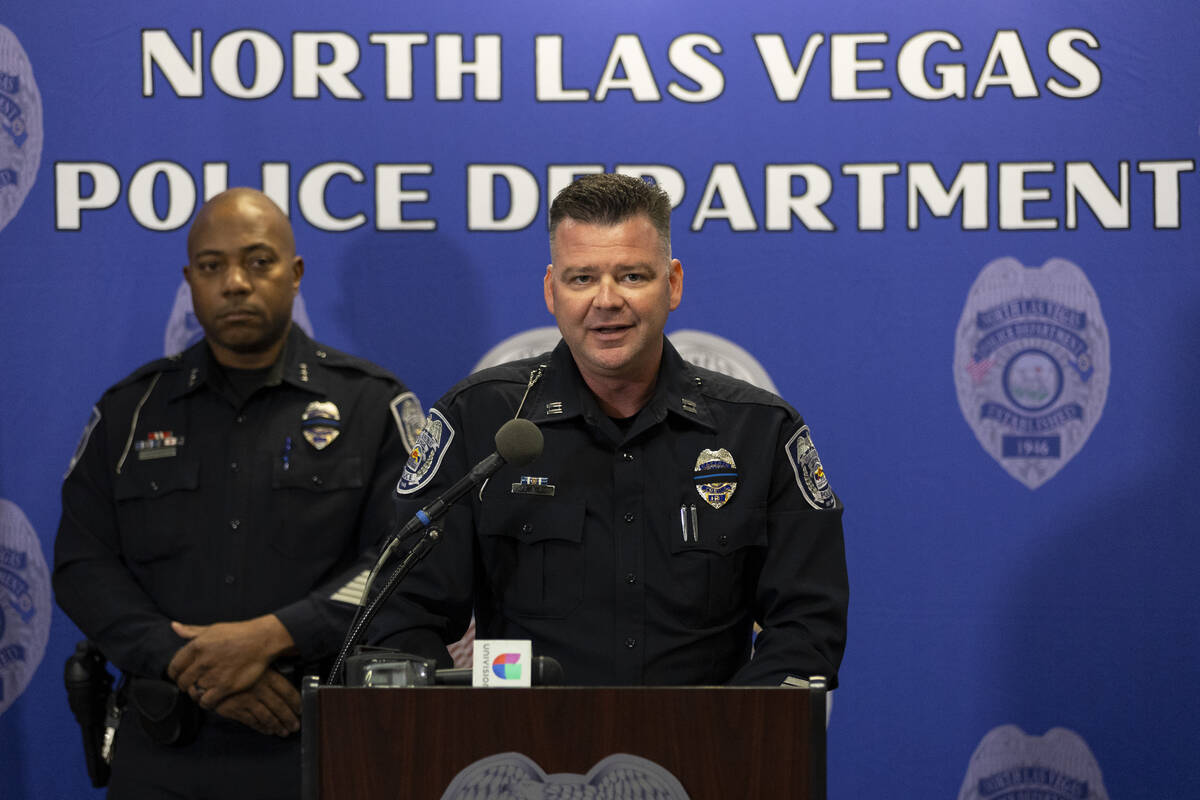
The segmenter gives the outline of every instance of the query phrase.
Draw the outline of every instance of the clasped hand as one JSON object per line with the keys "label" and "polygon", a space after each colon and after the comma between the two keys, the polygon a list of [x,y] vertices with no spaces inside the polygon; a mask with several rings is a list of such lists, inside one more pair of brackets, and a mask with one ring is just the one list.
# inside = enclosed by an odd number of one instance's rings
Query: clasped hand
{"label": "clasped hand", "polygon": [[299,730],[301,709],[299,692],[282,674],[269,667],[248,690],[231,695],[214,708],[214,712],[239,722],[263,734],[285,737]]}
{"label": "clasped hand", "polygon": [[245,621],[216,623],[209,625],[188,625],[176,621],[171,623],[174,633],[188,641],[173,657],[167,669],[168,677],[203,708],[214,711],[228,698],[258,685],[272,661],[295,647],[291,636],[275,615],[269,614]]}

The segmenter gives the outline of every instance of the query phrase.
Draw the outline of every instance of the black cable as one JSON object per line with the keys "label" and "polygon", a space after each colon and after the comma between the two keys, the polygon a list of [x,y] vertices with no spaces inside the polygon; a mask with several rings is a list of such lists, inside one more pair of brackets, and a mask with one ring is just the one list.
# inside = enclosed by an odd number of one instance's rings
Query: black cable
{"label": "black cable", "polygon": [[346,659],[350,651],[362,638],[367,628],[386,600],[391,595],[408,572],[440,541],[441,531],[436,528],[427,529],[418,542],[412,547],[364,612],[364,607],[360,605],[340,651],[329,674],[327,681],[327,685],[338,685],[343,673]]}

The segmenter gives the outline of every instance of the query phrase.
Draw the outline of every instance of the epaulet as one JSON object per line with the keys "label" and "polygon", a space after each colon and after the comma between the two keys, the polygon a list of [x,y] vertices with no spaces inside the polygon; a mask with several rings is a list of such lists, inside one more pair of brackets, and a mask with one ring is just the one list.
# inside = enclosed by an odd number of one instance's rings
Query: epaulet
{"label": "epaulet", "polygon": [[137,382],[142,379],[157,373],[178,370],[180,366],[182,353],[177,353],[172,355],[154,360],[139,367],[127,376],[111,386],[106,393],[110,393]]}
{"label": "epaulet", "polygon": [[799,414],[790,404],[774,393],[737,378],[694,365],[689,365],[690,369],[700,378],[699,390],[702,395],[723,402],[743,403],[779,407],[792,414]]}
{"label": "epaulet", "polygon": [[313,352],[318,362],[330,368],[350,370],[376,377],[392,382],[400,383],[398,377],[389,370],[373,362],[318,343],[313,342]]}
{"label": "epaulet", "polygon": [[549,365],[551,353],[546,353],[529,358],[508,362],[476,371],[462,380],[449,390],[442,398],[447,403],[451,402],[460,394],[474,387],[489,383],[504,383],[528,385],[532,371],[540,366]]}

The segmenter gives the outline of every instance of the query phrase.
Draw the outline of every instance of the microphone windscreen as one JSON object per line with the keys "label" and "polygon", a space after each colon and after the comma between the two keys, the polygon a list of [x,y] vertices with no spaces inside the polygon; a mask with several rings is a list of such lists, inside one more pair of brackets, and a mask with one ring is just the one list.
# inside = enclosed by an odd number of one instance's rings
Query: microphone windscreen
{"label": "microphone windscreen", "polygon": [[500,427],[495,436],[496,451],[507,463],[517,466],[527,464],[541,455],[543,448],[543,435],[539,428],[528,420],[519,418],[510,420]]}
{"label": "microphone windscreen", "polygon": [[564,685],[565,681],[563,668],[555,658],[548,656],[538,656],[533,659],[534,669],[531,682],[535,685],[550,686],[559,686]]}

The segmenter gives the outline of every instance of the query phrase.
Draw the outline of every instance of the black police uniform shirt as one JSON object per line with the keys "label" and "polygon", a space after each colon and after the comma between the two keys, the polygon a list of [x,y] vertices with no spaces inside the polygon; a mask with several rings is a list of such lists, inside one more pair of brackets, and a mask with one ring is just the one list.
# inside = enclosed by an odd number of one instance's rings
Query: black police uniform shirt
{"label": "black police uniform shirt", "polygon": [[[801,416],[775,395],[734,379],[686,363],[666,339],[657,386],[650,402],[623,431],[601,412],[563,342],[551,354],[480,371],[457,385],[433,407],[397,488],[401,523],[494,450],[494,432],[518,413],[539,425],[545,440],[542,456],[524,467],[505,466],[445,516],[441,543],[408,577],[392,600],[407,620],[384,641],[403,650],[446,660],[444,645],[462,634],[474,609],[478,638],[531,639],[535,655],[550,655],[562,663],[566,683],[584,685],[776,685],[821,674],[834,686],[844,647],[848,593],[840,502],[829,488]],[[753,623],[762,625],[751,655]]]}
{"label": "black police uniform shirt", "polygon": [[243,620],[274,612],[295,640],[300,663],[312,664],[338,651],[370,561],[368,549],[392,528],[392,490],[410,449],[402,414],[420,410],[413,395],[387,370],[315,343],[293,324],[280,358],[264,379],[267,384],[242,401],[203,341],[178,356],[151,362],[108,390],[98,403],[62,488],[63,511],[55,545],[54,587],[59,604],[115,665],[134,674],[160,678],[184,640],[172,633],[170,620],[196,624]]}

